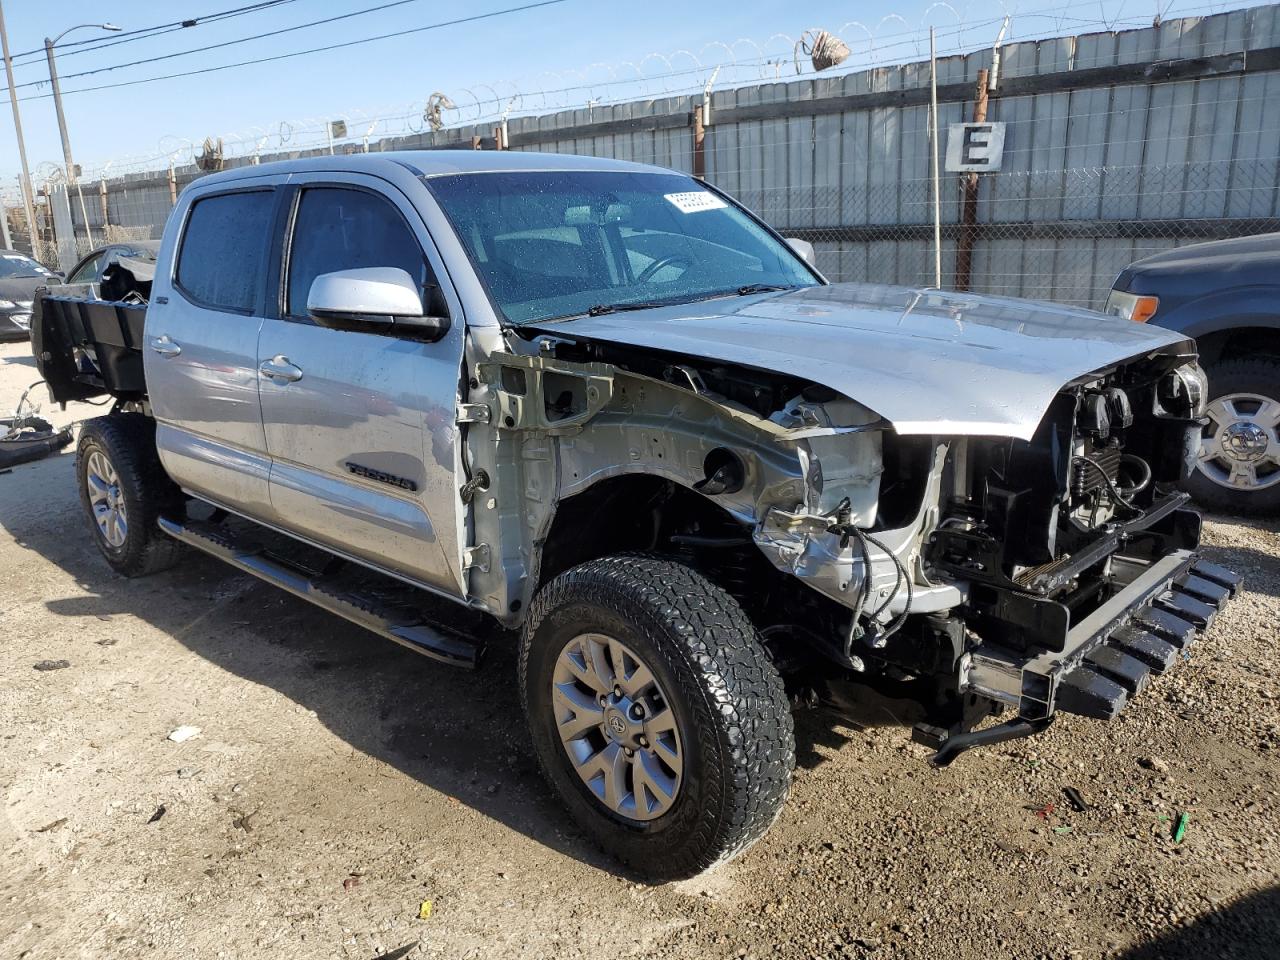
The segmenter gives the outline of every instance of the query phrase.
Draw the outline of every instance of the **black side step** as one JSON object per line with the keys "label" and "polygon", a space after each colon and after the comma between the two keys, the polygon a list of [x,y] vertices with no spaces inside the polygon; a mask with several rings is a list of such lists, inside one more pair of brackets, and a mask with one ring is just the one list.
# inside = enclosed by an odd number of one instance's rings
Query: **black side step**
{"label": "black side step", "polygon": [[[181,523],[162,517],[158,523],[164,532],[180,541],[218,558],[241,570],[279,587],[372,632],[445,663],[475,669],[483,654],[483,645],[463,638],[446,635],[428,624],[405,603],[386,598],[387,591],[370,589],[356,578],[344,577],[341,570],[335,573],[319,573],[291,563],[215,524],[189,520]],[[395,583],[395,592],[402,597],[414,588]]]}

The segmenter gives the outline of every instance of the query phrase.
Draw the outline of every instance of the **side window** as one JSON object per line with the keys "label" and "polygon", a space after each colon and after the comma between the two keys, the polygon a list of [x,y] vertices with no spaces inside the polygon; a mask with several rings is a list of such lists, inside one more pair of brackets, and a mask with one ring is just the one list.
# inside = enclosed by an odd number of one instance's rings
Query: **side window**
{"label": "side window", "polygon": [[418,241],[396,208],[386,199],[365,191],[341,188],[320,187],[303,190],[295,220],[288,270],[288,314],[293,317],[307,317],[307,295],[316,276],[341,270],[374,267],[397,267],[406,271],[422,289],[429,281],[427,263]]}
{"label": "side window", "polygon": [[102,255],[100,254],[86,261],[68,277],[67,283],[75,284],[96,282],[98,278],[98,269],[102,261]]}
{"label": "side window", "polygon": [[270,231],[273,211],[273,193],[267,189],[208,197],[196,202],[191,209],[179,253],[176,278],[177,285],[194,300],[208,307],[244,313],[252,312],[256,304],[265,266],[266,240]]}

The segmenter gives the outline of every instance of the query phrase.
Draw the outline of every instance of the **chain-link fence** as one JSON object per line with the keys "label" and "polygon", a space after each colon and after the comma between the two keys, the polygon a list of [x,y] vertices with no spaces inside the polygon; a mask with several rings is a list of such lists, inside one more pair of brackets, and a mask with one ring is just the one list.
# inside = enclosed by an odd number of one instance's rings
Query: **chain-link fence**
{"label": "chain-link fence", "polygon": [[[1098,167],[984,174],[967,224],[964,219],[965,176],[952,174],[941,176],[941,287],[1052,301],[1100,309],[1117,274],[1129,263],[1173,247],[1210,240],[1280,231],[1280,216],[1276,215],[1277,159],[1251,159],[1216,166],[1184,164],[1155,167]],[[741,191],[737,196],[785,234],[813,242],[821,271],[831,280],[934,286],[933,182],[925,177],[873,189],[826,186]],[[1107,210],[1112,204],[1132,202],[1147,210],[1146,216]],[[1256,195],[1234,207],[1228,199],[1241,193]],[[1035,211],[1046,206],[1054,208],[1051,216]]]}
{"label": "chain-link fence", "polygon": [[[1005,125],[1000,171],[981,174],[966,188],[968,174],[944,173],[938,179],[942,287],[1100,307],[1117,272],[1136,259],[1182,244],[1280,230],[1280,6],[1165,22],[1153,28],[1012,44],[1003,49],[1000,76],[985,103],[985,120]],[[935,146],[929,106],[930,64],[917,62],[872,70],[674,97],[515,118],[501,127],[483,125],[262,155],[261,161],[327,153],[417,149],[516,149],[606,156],[702,173],[784,234],[813,242],[821,270],[833,281],[867,281],[925,286],[935,284],[934,197],[931,170]],[[206,171],[193,163],[123,176],[86,176],[69,191],[54,183],[39,190],[34,247],[40,260],[62,268],[93,244],[158,237],[180,190]],[[946,141],[949,125],[973,119],[980,79],[992,66],[992,52],[988,49],[937,61],[939,141]],[[31,238],[20,203],[6,202],[13,246]],[[258,158],[236,157],[227,166],[255,163]],[[204,168],[222,166],[220,157],[205,157]]]}

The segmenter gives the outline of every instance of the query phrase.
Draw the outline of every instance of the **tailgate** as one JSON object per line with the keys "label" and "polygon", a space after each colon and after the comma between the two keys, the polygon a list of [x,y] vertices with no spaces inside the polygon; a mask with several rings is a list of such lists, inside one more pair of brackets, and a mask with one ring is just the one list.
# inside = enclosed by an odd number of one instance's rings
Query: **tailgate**
{"label": "tailgate", "polygon": [[53,400],[62,403],[107,395],[123,399],[140,399],[146,395],[141,349],[146,305],[60,296],[41,289],[35,297],[32,322],[32,346],[38,368],[47,383]]}

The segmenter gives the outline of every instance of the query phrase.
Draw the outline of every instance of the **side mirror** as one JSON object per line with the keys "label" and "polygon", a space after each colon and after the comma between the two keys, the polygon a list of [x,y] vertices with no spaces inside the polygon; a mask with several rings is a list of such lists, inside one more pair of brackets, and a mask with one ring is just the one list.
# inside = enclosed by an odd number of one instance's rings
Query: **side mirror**
{"label": "side mirror", "polygon": [[816,256],[814,247],[811,242],[797,238],[786,238],[787,244],[803,259],[811,266],[816,267]]}
{"label": "side mirror", "polygon": [[409,337],[430,342],[441,339],[450,327],[449,316],[425,316],[418,287],[409,274],[399,267],[353,269],[333,272],[316,277],[309,291],[307,303],[308,312],[318,325],[326,328]]}

